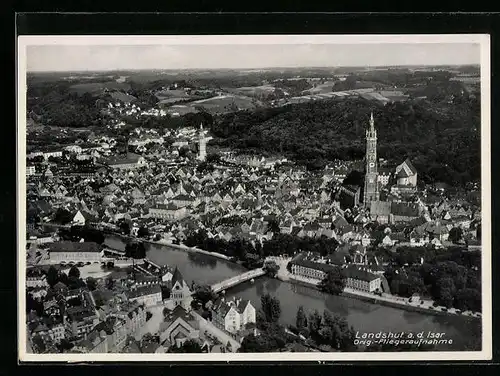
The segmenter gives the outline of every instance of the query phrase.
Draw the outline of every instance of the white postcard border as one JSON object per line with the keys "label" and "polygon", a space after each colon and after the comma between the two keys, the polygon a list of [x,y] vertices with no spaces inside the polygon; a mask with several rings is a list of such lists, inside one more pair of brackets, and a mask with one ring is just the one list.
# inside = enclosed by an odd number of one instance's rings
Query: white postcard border
{"label": "white postcard border", "polygon": [[[18,188],[17,193],[18,287],[18,360],[25,362],[135,362],[139,361],[190,362],[305,361],[320,362],[343,361],[445,361],[488,360],[492,358],[491,247],[491,177],[490,154],[490,38],[488,34],[432,34],[408,35],[244,35],[176,36],[86,36],[19,36],[17,47],[17,176]],[[481,47],[481,136],[482,258],[482,351],[425,352],[414,352],[290,353],[236,353],[214,354],[32,354],[26,352],[27,343],[25,306],[26,264],[25,250],[26,240],[26,69],[26,50],[29,45],[149,45],[169,44],[171,45],[232,44],[366,44],[369,43],[478,43]]]}

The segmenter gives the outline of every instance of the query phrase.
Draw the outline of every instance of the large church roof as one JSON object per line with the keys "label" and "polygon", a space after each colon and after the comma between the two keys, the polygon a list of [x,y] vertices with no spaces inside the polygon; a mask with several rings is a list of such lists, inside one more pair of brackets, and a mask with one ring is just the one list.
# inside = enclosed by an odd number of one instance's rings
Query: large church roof
{"label": "large church roof", "polygon": [[388,216],[391,212],[391,202],[383,201],[372,201],[370,204],[370,214],[373,215],[384,215]]}
{"label": "large church roof", "polygon": [[182,275],[177,267],[176,266],[174,273],[173,272],[172,282],[172,286],[173,286],[178,282],[182,285],[186,284],[185,283],[184,279],[183,279]]}

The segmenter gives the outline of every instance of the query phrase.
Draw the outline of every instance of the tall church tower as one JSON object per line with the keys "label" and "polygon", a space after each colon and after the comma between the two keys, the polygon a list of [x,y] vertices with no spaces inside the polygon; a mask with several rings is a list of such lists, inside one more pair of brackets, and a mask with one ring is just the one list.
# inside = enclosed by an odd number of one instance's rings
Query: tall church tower
{"label": "tall church tower", "polygon": [[368,207],[372,201],[379,201],[378,177],[377,162],[377,133],[374,127],[374,122],[373,113],[371,113],[370,126],[366,133],[366,165],[365,180],[363,200],[365,207]]}
{"label": "tall church tower", "polygon": [[203,129],[203,125],[201,122],[200,126],[199,137],[198,143],[199,141],[199,152],[198,159],[201,161],[205,161],[206,157],[206,143],[205,132]]}

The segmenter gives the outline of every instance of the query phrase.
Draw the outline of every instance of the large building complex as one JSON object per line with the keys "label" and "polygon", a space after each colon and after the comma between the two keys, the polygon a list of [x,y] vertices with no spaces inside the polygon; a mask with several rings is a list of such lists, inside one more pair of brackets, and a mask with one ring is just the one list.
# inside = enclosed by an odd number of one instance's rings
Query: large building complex
{"label": "large building complex", "polygon": [[314,255],[309,255],[305,253],[301,253],[292,260],[289,265],[292,275],[319,283],[326,277],[327,273],[337,267],[341,267],[342,275],[345,281],[347,288],[365,292],[375,292],[381,290],[382,282],[382,278],[379,272],[373,266],[352,264],[346,264],[336,265],[329,260],[323,258],[319,258]]}
{"label": "large building complex", "polygon": [[56,263],[67,262],[65,263],[74,262],[97,262],[102,260],[102,251],[99,245],[93,242],[79,242],[63,241],[50,244],[49,247],[50,261]]}

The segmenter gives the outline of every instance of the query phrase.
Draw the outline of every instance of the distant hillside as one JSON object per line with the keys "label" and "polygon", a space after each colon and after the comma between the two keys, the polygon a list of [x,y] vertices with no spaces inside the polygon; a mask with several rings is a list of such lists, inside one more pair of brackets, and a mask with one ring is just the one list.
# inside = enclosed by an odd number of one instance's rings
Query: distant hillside
{"label": "distant hillside", "polygon": [[120,90],[125,92],[130,90],[131,86],[126,83],[121,83],[114,81],[110,81],[106,82],[102,82],[82,83],[76,84],[69,87],[69,93],[76,93],[80,95],[87,93],[94,95],[98,95],[104,93],[105,90]]}
{"label": "distant hillside", "polygon": [[313,169],[323,167],[328,160],[363,158],[365,151],[365,132],[371,111],[373,111],[378,132],[378,145],[379,157],[385,158],[394,163],[402,162],[407,156],[411,158],[423,179],[428,182],[441,181],[452,183],[465,183],[480,177],[480,141],[479,137],[480,121],[479,102],[475,99],[457,99],[454,104],[444,103],[437,104],[429,102],[399,103],[383,105],[357,98],[357,99],[339,101],[329,100],[292,105],[281,108],[265,109],[253,112],[243,111],[225,115],[213,124],[212,131],[219,139],[221,145],[244,149],[252,149],[270,152],[282,152]]}

